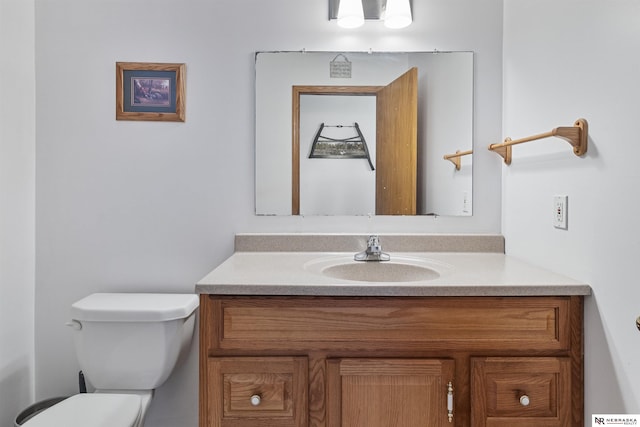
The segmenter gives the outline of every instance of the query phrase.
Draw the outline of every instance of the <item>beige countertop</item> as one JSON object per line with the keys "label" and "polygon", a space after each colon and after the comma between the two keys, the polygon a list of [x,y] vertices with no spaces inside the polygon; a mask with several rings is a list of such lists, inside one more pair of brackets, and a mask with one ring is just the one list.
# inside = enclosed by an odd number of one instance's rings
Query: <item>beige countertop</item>
{"label": "beige countertop", "polygon": [[357,281],[333,278],[323,274],[322,269],[329,265],[352,262],[355,251],[345,252],[309,251],[304,252],[290,251],[238,251],[196,284],[196,292],[202,294],[237,295],[343,296],[537,296],[560,295],[591,295],[591,289],[589,285],[555,273],[535,267],[515,258],[496,252],[429,252],[425,251],[399,252],[390,252],[392,262],[418,261],[440,273],[438,277],[427,280],[380,282]]}

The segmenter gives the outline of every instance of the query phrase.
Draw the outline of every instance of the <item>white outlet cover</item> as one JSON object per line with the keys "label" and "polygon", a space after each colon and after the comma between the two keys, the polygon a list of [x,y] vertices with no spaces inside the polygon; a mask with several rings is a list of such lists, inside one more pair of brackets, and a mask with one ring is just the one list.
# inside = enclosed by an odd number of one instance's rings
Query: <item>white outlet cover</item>
{"label": "white outlet cover", "polygon": [[566,230],[568,227],[568,223],[567,219],[568,215],[567,211],[568,201],[568,196],[564,195],[555,195],[553,198],[553,224],[555,228],[564,229]]}

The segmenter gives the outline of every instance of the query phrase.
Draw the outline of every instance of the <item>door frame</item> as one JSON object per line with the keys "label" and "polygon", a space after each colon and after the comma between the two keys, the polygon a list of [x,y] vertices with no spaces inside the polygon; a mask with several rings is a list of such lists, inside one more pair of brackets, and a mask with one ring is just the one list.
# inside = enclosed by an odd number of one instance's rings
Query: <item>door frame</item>
{"label": "door frame", "polygon": [[378,91],[385,86],[298,86],[294,85],[292,88],[292,215],[300,215],[300,95],[343,95],[366,96],[377,96]]}

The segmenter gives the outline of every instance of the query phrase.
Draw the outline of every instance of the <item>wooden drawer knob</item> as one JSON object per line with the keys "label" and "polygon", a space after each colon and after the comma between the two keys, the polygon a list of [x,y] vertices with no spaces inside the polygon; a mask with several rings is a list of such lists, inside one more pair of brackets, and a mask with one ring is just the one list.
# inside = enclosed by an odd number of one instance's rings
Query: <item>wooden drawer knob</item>
{"label": "wooden drawer knob", "polygon": [[255,394],[250,397],[250,402],[252,406],[259,406],[261,402],[261,396],[256,394]]}
{"label": "wooden drawer knob", "polygon": [[522,395],[519,399],[520,404],[523,406],[529,406],[530,402],[530,400],[529,396],[525,394],[526,395]]}

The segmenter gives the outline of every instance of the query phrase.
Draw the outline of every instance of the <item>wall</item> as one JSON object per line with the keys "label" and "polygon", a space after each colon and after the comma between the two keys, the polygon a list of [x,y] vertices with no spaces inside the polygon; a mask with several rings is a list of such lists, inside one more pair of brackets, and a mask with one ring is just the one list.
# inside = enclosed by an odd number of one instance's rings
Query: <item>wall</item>
{"label": "wall", "polygon": [[[94,291],[144,291],[193,292],[194,283],[233,252],[233,233],[262,231],[367,232],[500,232],[500,170],[492,154],[483,149],[474,159],[474,216],[466,218],[254,217],[254,52],[269,50],[471,50],[475,52],[475,141],[482,146],[501,138],[502,0],[414,1],[415,24],[400,31],[385,30],[381,23],[368,23],[361,29],[346,31],[328,21],[326,0],[283,0],[275,3],[256,0],[141,0],[135,1],[35,0],[36,49],[37,168],[35,337],[36,341],[36,398],[76,392],[76,364],[70,331],[65,327],[70,303]],[[183,62],[187,64],[186,123],[127,122],[114,120],[115,61],[148,62]],[[197,425],[197,356],[195,346],[188,363],[158,390],[149,413],[148,427]]]}
{"label": "wall", "polygon": [[[472,211],[472,199],[473,186],[472,179],[473,155],[468,155],[460,158],[460,171],[450,162],[443,159],[443,155],[473,149],[473,131],[473,97],[469,98],[468,94],[473,92],[473,53],[467,54],[445,55],[439,54],[421,66],[427,70],[425,79],[426,94],[419,98],[419,105],[426,107],[426,119],[419,128],[419,132],[428,143],[419,150],[419,162],[424,162],[429,166],[418,173],[418,194],[427,196],[418,197],[419,212],[443,215],[470,215]],[[443,85],[442,81],[455,82],[455,84]],[[433,108],[428,107],[431,99]]]}
{"label": "wall", "polygon": [[30,404],[33,398],[34,358],[33,336],[34,332],[33,306],[35,277],[35,133],[34,2],[26,0],[0,0],[0,426],[12,426],[15,416]]}
{"label": "wall", "polygon": [[[321,132],[322,137],[339,139],[359,137],[353,123],[357,123],[366,145],[369,158],[375,169],[376,153],[376,96],[302,95],[300,99],[300,174],[299,178],[300,190],[300,215],[367,215],[375,212],[375,187],[376,173],[365,158],[350,159],[308,158],[321,122],[327,126]],[[339,128],[335,127],[340,125],[349,127]],[[363,150],[359,155],[365,155]]]}
{"label": "wall", "polygon": [[[640,335],[634,323],[640,312],[637,264],[640,251],[640,227],[637,216],[640,205],[637,186],[640,176],[637,166],[640,151],[635,128],[640,112],[640,87],[637,83],[640,58],[636,53],[640,45],[640,3],[628,0],[506,0],[505,4],[504,33],[504,135],[518,138],[546,131],[557,126],[570,126],[577,118],[584,117],[589,121],[589,148],[585,158],[576,158],[567,142],[554,138],[514,146],[514,160],[510,167],[503,166],[503,227],[508,253],[591,284],[595,294],[586,301],[586,337],[585,348],[586,370],[586,416],[596,413],[640,413],[640,361],[638,354]],[[552,228],[552,197],[555,193],[568,195],[568,231]]]}

